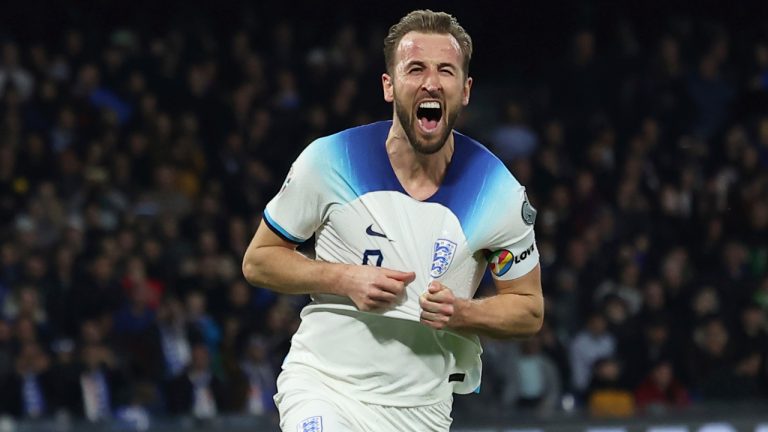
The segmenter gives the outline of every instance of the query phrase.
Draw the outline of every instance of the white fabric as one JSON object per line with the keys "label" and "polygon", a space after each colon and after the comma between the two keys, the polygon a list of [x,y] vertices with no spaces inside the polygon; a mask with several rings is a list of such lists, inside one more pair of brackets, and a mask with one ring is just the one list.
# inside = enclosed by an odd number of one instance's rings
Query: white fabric
{"label": "white fabric", "polygon": [[217,410],[216,403],[211,390],[210,385],[211,377],[209,373],[205,372],[206,373],[190,373],[189,378],[193,387],[193,401],[192,412],[195,417],[200,418],[211,418],[217,415]]}
{"label": "white fabric", "polygon": [[452,421],[450,415],[453,397],[430,405],[414,407],[399,407],[385,406],[361,402],[341,391],[331,388],[315,376],[315,372],[307,368],[296,368],[280,375],[278,379],[278,393],[274,396],[280,415],[280,426],[283,432],[394,432],[448,432]]}
{"label": "white fabric", "polygon": [[[404,193],[392,170],[384,145],[388,126],[375,124],[321,139],[310,145],[294,163],[282,189],[268,204],[264,213],[265,222],[282,237],[298,243],[315,234],[316,259],[325,262],[375,265],[416,274],[416,279],[408,285],[403,300],[390,309],[376,313],[360,313],[349,298],[323,294],[314,295],[312,303],[301,312],[302,322],[284,364],[285,371],[298,364],[316,368],[324,380],[365,402],[395,406],[411,406],[432,404],[448,398],[452,392],[469,393],[479,387],[481,374],[480,343],[476,336],[434,331],[419,323],[420,312],[419,299],[433,280],[440,281],[460,298],[472,298],[487,267],[486,253],[501,253],[494,277],[505,280],[518,278],[530,272],[539,263],[533,228],[534,211],[528,204],[525,190],[500,162],[477,143],[457,134],[454,158],[436,198],[419,201]],[[455,373],[465,374],[463,380],[448,383],[448,377]]]}

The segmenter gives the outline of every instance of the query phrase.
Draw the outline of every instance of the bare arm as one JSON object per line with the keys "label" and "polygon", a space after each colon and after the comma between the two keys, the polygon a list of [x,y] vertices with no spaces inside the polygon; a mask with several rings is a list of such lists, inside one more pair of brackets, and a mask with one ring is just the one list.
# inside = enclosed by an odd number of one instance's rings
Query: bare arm
{"label": "bare arm", "polygon": [[359,265],[328,263],[308,259],[295,250],[297,245],[284,240],[277,235],[262,221],[245,253],[242,266],[243,273],[247,281],[251,284],[268,288],[281,293],[294,294],[326,293],[350,297],[360,310],[371,310],[386,307],[398,299],[407,284],[414,280],[415,274],[376,267]]}
{"label": "bare arm", "polygon": [[456,299],[451,290],[439,283],[433,282],[421,300],[422,311],[422,322],[431,327],[440,329],[449,328],[476,333],[498,338],[526,337],[538,332],[542,325],[544,313],[544,305],[541,284],[540,267],[538,264],[533,270],[519,278],[505,281],[495,280],[497,293],[489,297],[478,299]]}

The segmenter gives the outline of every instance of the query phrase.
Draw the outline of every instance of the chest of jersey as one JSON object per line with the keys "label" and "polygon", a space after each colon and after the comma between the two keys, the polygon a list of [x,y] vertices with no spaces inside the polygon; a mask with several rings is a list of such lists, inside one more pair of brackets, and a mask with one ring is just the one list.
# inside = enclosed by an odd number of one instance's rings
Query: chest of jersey
{"label": "chest of jersey", "polygon": [[[447,207],[437,203],[421,202],[399,192],[389,191],[377,191],[365,194],[348,203],[334,205],[329,210],[327,219],[317,232],[316,245],[317,258],[324,261],[378,266],[403,271],[413,271],[417,278],[406,287],[406,292],[401,302],[383,314],[418,321],[420,312],[418,299],[431,281],[436,280],[451,288],[457,297],[472,298],[482,276],[486,264],[481,255],[472,250],[458,219]],[[318,296],[315,300],[320,302],[333,300],[328,297]]]}

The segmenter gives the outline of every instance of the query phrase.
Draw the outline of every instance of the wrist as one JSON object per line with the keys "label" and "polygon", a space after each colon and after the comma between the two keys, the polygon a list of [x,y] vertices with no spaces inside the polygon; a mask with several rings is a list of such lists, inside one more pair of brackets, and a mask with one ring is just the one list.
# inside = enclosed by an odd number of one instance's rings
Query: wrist
{"label": "wrist", "polygon": [[345,282],[348,278],[349,270],[350,265],[337,263],[323,263],[319,267],[318,272],[320,275],[322,291],[329,294],[341,296],[348,296],[345,288],[346,284]]}
{"label": "wrist", "polygon": [[470,312],[469,312],[473,305],[471,299],[467,299],[457,298],[454,303],[454,311],[448,324],[449,328],[456,330],[465,330],[471,327],[468,318],[470,316]]}

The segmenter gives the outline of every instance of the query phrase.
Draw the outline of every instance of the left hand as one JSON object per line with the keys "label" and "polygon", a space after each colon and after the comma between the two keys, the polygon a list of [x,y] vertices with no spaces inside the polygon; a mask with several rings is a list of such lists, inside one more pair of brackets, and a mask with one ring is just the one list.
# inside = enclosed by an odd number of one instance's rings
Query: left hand
{"label": "left hand", "polygon": [[439,282],[434,281],[429,284],[428,289],[425,293],[420,296],[419,303],[422,310],[420,316],[420,322],[436,330],[442,330],[448,327],[454,312],[454,306],[456,299],[453,293],[450,289]]}

